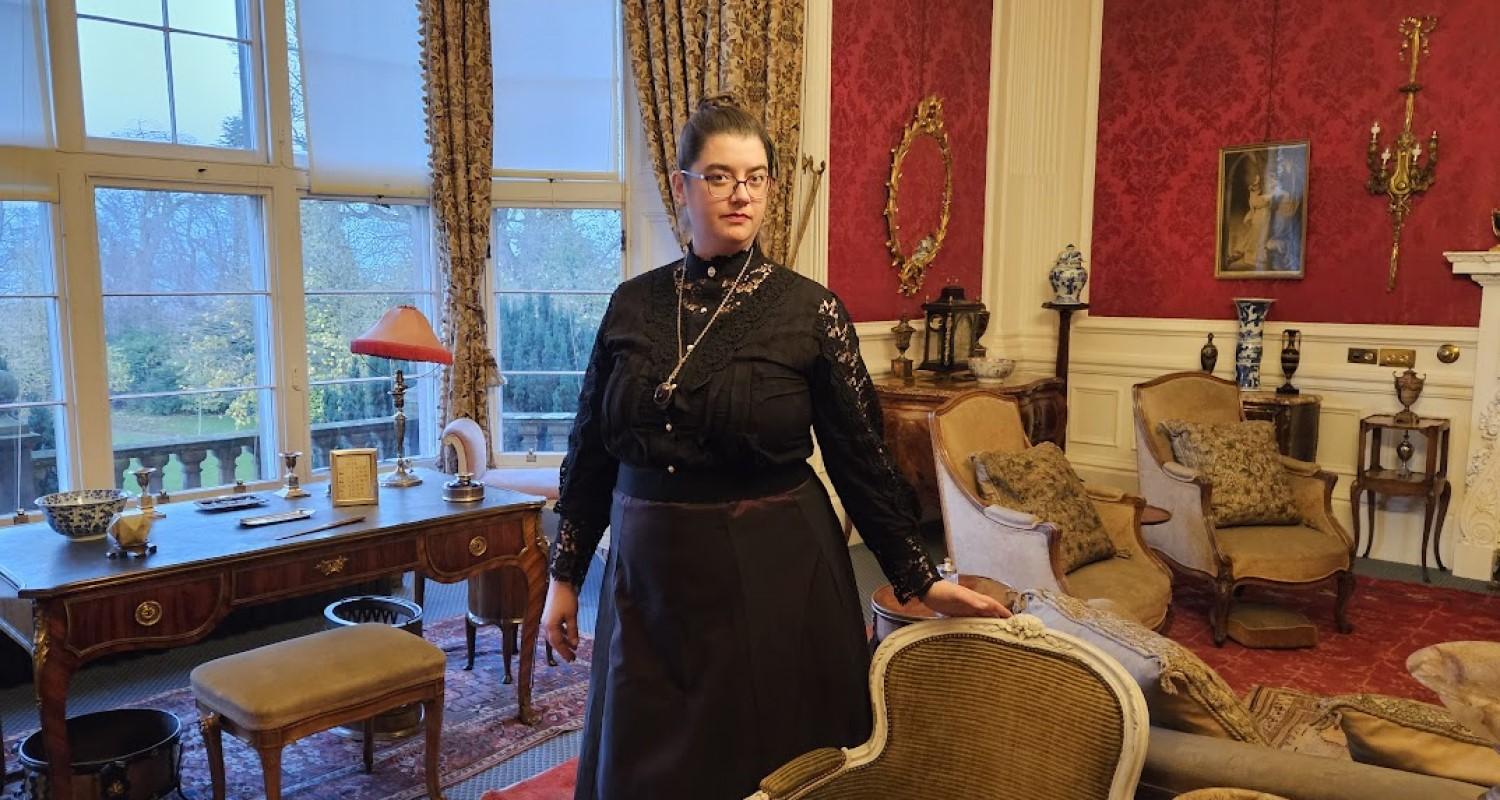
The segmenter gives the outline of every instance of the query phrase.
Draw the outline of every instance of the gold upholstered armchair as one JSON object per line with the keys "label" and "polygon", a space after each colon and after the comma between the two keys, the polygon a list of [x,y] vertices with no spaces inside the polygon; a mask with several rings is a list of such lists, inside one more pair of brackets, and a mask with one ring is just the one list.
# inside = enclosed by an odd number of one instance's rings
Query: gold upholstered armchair
{"label": "gold upholstered armchair", "polygon": [[[1071,568],[1064,556],[1063,535],[1058,524],[1018,509],[993,503],[981,496],[972,455],[983,452],[1021,453],[1030,447],[1016,401],[997,393],[980,390],[961,394],[931,413],[930,426],[948,550],[959,571],[1002,581],[1016,590],[1045,589],[1101,603],[1111,611],[1158,631],[1167,625],[1171,598],[1171,572],[1147,546],[1140,527],[1144,500],[1111,488],[1085,484],[1081,486],[1116,554]],[[1029,481],[1046,481],[1039,471]],[[1077,481],[1070,468],[1064,468],[1069,479]]]}
{"label": "gold upholstered armchair", "polygon": [[[1339,632],[1350,633],[1345,611],[1355,585],[1352,567],[1354,540],[1332,514],[1331,497],[1337,477],[1314,464],[1271,453],[1263,456],[1272,467],[1259,473],[1258,483],[1288,482],[1288,518],[1272,525],[1230,519],[1225,504],[1242,489],[1230,489],[1256,462],[1242,451],[1205,469],[1187,466],[1173,453],[1173,434],[1189,428],[1226,430],[1244,421],[1237,384],[1198,371],[1167,374],[1133,388],[1140,489],[1148,501],[1171,512],[1172,519],[1147,531],[1146,539],[1180,575],[1211,582],[1216,596],[1211,618],[1215,644],[1223,644],[1235,593],[1241,586],[1257,584],[1283,587],[1310,586],[1333,581],[1337,586],[1336,620]],[[1222,482],[1217,499],[1209,471],[1217,471]]]}
{"label": "gold upholstered armchair", "polygon": [[874,655],[870,680],[875,719],[870,740],[853,748],[814,750],[791,761],[764,779],[750,800],[866,800],[873,797],[1059,800],[1124,800],[1133,797],[1146,752],[1149,721],[1144,697],[1138,685],[1118,662],[1083,640],[1044,627],[1038,618],[1024,614],[1008,619],[945,619],[906,626],[884,639]]}

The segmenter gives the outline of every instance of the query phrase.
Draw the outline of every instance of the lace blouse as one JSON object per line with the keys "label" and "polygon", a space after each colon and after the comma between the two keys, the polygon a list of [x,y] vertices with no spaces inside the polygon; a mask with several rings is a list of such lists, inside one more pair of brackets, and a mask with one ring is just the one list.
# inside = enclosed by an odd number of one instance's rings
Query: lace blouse
{"label": "lace blouse", "polygon": [[[864,539],[902,600],[923,592],[938,576],[919,539],[917,498],[885,449],[880,409],[849,316],[838,298],[825,287],[769,261],[755,249],[711,260],[688,257],[620,284],[604,314],[583,381],[577,416],[560,474],[559,535],[550,555],[550,574],[580,586],[609,519],[619,464],[678,472],[700,470],[736,473],[804,462],[814,452],[810,430],[815,431],[830,478]],[[734,292],[676,378],[677,387],[665,409],[653,402],[653,393],[677,363],[680,318],[682,348],[694,342],[728,291]],[[679,317],[677,281],[681,280],[683,301]]]}

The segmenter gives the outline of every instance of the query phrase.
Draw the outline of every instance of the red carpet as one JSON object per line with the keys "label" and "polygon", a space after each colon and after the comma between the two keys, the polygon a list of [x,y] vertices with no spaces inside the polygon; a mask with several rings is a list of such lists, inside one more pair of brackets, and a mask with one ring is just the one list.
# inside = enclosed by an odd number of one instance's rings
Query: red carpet
{"label": "red carpet", "polygon": [[1244,598],[1293,608],[1305,614],[1318,628],[1318,643],[1315,648],[1295,650],[1250,650],[1230,640],[1221,648],[1214,647],[1207,618],[1212,596],[1206,585],[1174,580],[1173,618],[1167,635],[1195,651],[1239,693],[1247,692],[1255,685],[1292,688],[1323,695],[1371,692],[1437,702],[1436,697],[1410,677],[1404,663],[1412,652],[1435,643],[1458,640],[1500,640],[1500,595],[1486,594],[1360,576],[1348,613],[1355,632],[1339,635],[1333,626],[1334,588],[1313,592],[1247,588]]}
{"label": "red carpet", "polygon": [[571,800],[575,784],[575,772],[578,760],[574,758],[529,779],[502,790],[486,791],[480,800]]}

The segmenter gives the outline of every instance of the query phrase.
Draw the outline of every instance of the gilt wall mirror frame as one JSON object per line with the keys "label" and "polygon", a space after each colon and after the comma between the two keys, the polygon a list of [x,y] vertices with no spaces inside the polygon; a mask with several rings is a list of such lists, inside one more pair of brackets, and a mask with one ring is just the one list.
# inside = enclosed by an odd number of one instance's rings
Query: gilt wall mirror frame
{"label": "gilt wall mirror frame", "polygon": [[[922,286],[926,270],[941,248],[948,229],[953,193],[953,162],[949,138],[944,125],[941,98],[931,94],[919,101],[913,119],[903,130],[901,141],[892,151],[892,169],[887,185],[887,202],[885,210],[888,232],[887,246],[893,258],[892,265],[898,272],[900,294],[907,296],[915,296]],[[915,232],[903,236],[903,227]]]}

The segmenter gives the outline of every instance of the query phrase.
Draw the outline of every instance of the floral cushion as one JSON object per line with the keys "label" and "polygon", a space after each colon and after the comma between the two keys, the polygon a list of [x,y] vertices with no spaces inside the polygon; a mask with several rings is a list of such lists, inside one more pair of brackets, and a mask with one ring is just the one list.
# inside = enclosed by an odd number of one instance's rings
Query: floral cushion
{"label": "floral cushion", "polygon": [[1279,458],[1272,422],[1252,421],[1229,424],[1188,422],[1179,420],[1167,420],[1160,423],[1160,429],[1170,440],[1175,461],[1202,473],[1212,483],[1211,503],[1217,526],[1298,524],[1301,520],[1289,480]]}
{"label": "floral cushion", "polygon": [[979,493],[986,503],[1026,512],[1056,526],[1060,533],[1061,567],[1066,574],[1086,564],[1114,557],[1116,551],[1091,500],[1087,496],[1082,480],[1075,473],[1060,449],[1050,441],[1019,452],[982,452],[971,455]]}

